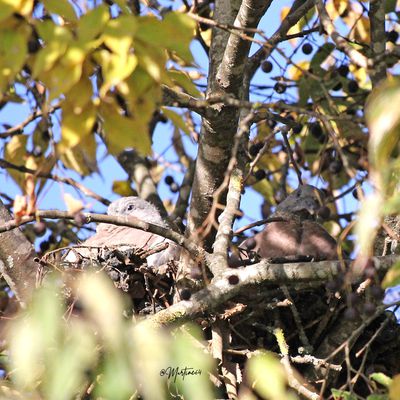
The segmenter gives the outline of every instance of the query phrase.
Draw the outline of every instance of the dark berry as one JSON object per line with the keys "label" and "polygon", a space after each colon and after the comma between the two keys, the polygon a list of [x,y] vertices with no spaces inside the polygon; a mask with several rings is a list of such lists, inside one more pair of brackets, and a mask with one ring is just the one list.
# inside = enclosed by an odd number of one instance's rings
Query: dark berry
{"label": "dark berry", "polygon": [[191,291],[188,289],[182,289],[180,292],[180,296],[182,300],[189,300],[191,297]]}
{"label": "dark berry", "polygon": [[274,90],[279,94],[281,94],[285,92],[287,87],[286,85],[280,82],[277,82],[274,86]]}
{"label": "dark berry", "polygon": [[352,307],[356,305],[360,302],[360,298],[358,294],[354,292],[350,292],[347,297],[348,301]]}
{"label": "dark berry", "polygon": [[43,221],[39,221],[34,224],[33,229],[34,233],[39,237],[44,235],[46,231],[46,225]]}
{"label": "dark berry", "polygon": [[170,184],[174,183],[174,179],[171,175],[167,175],[166,177],[165,175],[164,182],[168,185],[172,185]]}
{"label": "dark berry", "polygon": [[40,249],[42,253],[46,252],[50,247],[50,243],[48,241],[44,241],[40,243]]}
{"label": "dark berry", "polygon": [[323,135],[323,131],[321,125],[318,123],[317,122],[310,124],[309,128],[311,133],[313,137],[318,138],[322,137]]}
{"label": "dark berry", "polygon": [[257,155],[264,145],[263,143],[255,143],[250,146],[249,151],[250,156],[255,157]]}
{"label": "dark berry", "polygon": [[39,51],[41,48],[40,42],[36,39],[38,38],[31,38],[28,42],[28,52],[29,54],[33,54]]}
{"label": "dark berry", "polygon": [[329,219],[331,212],[329,208],[330,207],[324,206],[318,210],[318,216],[324,220],[325,220]]}
{"label": "dark berry", "polygon": [[350,80],[348,84],[348,91],[351,93],[356,93],[359,88],[359,86],[357,82],[353,80]]}
{"label": "dark berry", "polygon": [[370,291],[372,298],[373,296],[376,300],[380,300],[383,298],[384,294],[384,290],[378,285],[373,285],[370,287]]}
{"label": "dark berry", "polygon": [[342,163],[340,160],[333,160],[329,165],[329,172],[333,174],[335,174],[339,173],[342,169],[343,164]]}
{"label": "dark berry", "polygon": [[170,185],[170,189],[172,193],[177,193],[179,191],[179,187],[177,183],[175,182],[174,182]]}
{"label": "dark berry", "polygon": [[350,307],[346,309],[344,313],[344,318],[349,321],[352,321],[356,319],[358,314],[355,308],[351,307]]}
{"label": "dark berry", "polygon": [[246,248],[249,250],[253,250],[256,246],[256,241],[253,237],[246,240]]}
{"label": "dark berry", "polygon": [[342,89],[342,85],[341,82],[337,83],[332,89],[334,91],[338,91]]}
{"label": "dark berry", "polygon": [[399,33],[394,30],[391,31],[387,32],[386,33],[386,37],[388,42],[396,43],[398,39],[399,35]]}
{"label": "dark berry", "polygon": [[158,118],[159,121],[164,124],[168,122],[168,121],[167,117],[163,114],[160,114]]}
{"label": "dark berry", "polygon": [[325,286],[328,291],[333,292],[337,291],[338,289],[337,284],[335,280],[333,280],[328,282],[327,282]]}
{"label": "dark berry", "polygon": [[254,172],[254,177],[258,180],[256,181],[260,181],[262,180],[266,177],[266,173],[265,170],[261,169],[258,170]]}
{"label": "dark berry", "polygon": [[272,63],[268,61],[265,61],[261,64],[261,68],[263,72],[267,73],[271,72],[273,68],[273,64]]}
{"label": "dark berry", "polygon": [[53,234],[51,234],[48,238],[48,242],[51,244],[53,244],[57,243],[57,239],[55,235]]}
{"label": "dark berry", "polygon": [[311,54],[313,50],[313,46],[309,43],[305,43],[302,47],[302,52],[306,55],[307,55]]}
{"label": "dark berry", "polygon": [[340,76],[345,77],[347,76],[349,72],[349,68],[348,65],[344,64],[342,65],[337,68],[337,72],[338,72]]}
{"label": "dark berry", "polygon": [[292,129],[293,134],[298,134],[302,131],[303,125],[299,123],[297,123]]}
{"label": "dark berry", "polygon": [[357,201],[359,197],[358,194],[358,190],[356,189],[355,188],[352,192],[352,195]]}
{"label": "dark berry", "polygon": [[239,282],[239,277],[236,275],[230,275],[228,278],[228,280],[229,284],[233,285],[237,285]]}
{"label": "dark berry", "polygon": [[363,309],[364,313],[369,316],[373,315],[374,314],[376,310],[376,306],[372,303],[368,302],[364,304]]}

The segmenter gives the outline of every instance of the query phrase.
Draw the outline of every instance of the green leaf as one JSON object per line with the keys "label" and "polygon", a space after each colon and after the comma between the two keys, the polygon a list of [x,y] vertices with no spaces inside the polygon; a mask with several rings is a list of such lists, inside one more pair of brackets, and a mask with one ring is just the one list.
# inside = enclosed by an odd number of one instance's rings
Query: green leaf
{"label": "green leaf", "polygon": [[286,376],[283,367],[277,358],[271,353],[264,353],[261,355],[257,355],[249,359],[246,366],[249,382],[249,383],[263,398],[271,400],[284,400],[289,398],[286,388]]}
{"label": "green leaf", "polygon": [[392,153],[397,148],[400,137],[400,116],[397,105],[400,103],[400,80],[392,78],[386,80],[373,91],[367,101],[365,114],[370,133],[369,148],[369,155],[371,163],[377,173],[386,168]]}
{"label": "green leaf", "polygon": [[400,261],[394,264],[387,272],[384,278],[382,283],[382,287],[386,289],[387,288],[395,286],[399,284],[400,284]]}
{"label": "green leaf", "polygon": [[77,31],[77,35],[79,40],[85,42],[89,41],[97,37],[103,30],[110,18],[108,7],[103,4],[91,10],[80,18],[78,22]]}
{"label": "green leaf", "polygon": [[73,6],[66,0],[42,0],[43,4],[47,10],[51,13],[56,14],[70,21],[76,21],[77,19]]}
{"label": "green leaf", "polygon": [[331,389],[331,390],[334,400],[357,400],[357,397],[349,392],[347,391],[340,390],[336,389]]}
{"label": "green leaf", "polygon": [[144,17],[139,20],[139,28],[135,38],[142,41],[148,45],[157,48],[164,48],[174,52],[185,61],[189,63],[193,62],[193,58],[189,48],[190,43],[194,36],[195,22],[190,17],[178,12],[169,12],[166,16],[164,20],[160,21],[153,17]]}
{"label": "green leaf", "polygon": [[29,27],[24,25],[16,29],[5,29],[0,31],[1,40],[0,41],[0,92],[3,92],[12,81],[17,73],[20,71],[25,62],[27,54],[27,42],[30,31]]}
{"label": "green leaf", "polygon": [[384,0],[385,13],[395,12],[396,11],[396,7],[397,1],[395,0]]}
{"label": "green leaf", "polygon": [[379,372],[380,373],[372,373],[369,377],[369,378],[382,385],[388,388],[391,384],[393,380],[389,377],[383,373]]}
{"label": "green leaf", "polygon": [[62,111],[63,115],[61,128],[62,140],[62,144],[67,147],[73,147],[80,143],[81,140],[92,133],[96,118],[96,113],[97,111],[93,103],[88,104],[85,108],[78,107],[68,102],[63,104]]}
{"label": "green leaf", "polygon": [[101,114],[103,118],[103,128],[105,133],[105,137],[108,149],[113,154],[118,154],[122,151],[128,148],[133,148],[142,154],[149,154],[151,150],[151,142],[148,132],[147,121],[141,119],[139,114],[136,118],[125,117],[119,114],[116,109],[106,104],[101,104]]}
{"label": "green leaf", "polygon": [[185,92],[195,97],[202,97],[202,94],[197,88],[188,75],[188,74],[182,71],[174,70],[168,70],[167,72],[168,76],[172,79],[172,81],[185,90]]}

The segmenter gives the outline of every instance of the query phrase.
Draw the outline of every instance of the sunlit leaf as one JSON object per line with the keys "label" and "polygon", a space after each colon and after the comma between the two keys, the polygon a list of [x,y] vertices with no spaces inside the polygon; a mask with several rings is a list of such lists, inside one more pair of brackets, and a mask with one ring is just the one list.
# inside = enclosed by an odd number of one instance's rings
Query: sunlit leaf
{"label": "sunlit leaf", "polygon": [[382,217],[382,213],[381,206],[383,202],[381,196],[377,193],[369,196],[361,202],[361,206],[355,228],[355,232],[357,239],[357,243],[360,248],[361,253],[368,256],[371,254],[372,250],[373,241],[380,226],[380,222]]}
{"label": "sunlit leaf", "polygon": [[95,38],[102,32],[104,28],[110,17],[108,7],[102,4],[97,7],[91,10],[85,14],[79,19],[77,29],[77,34],[80,41],[86,42]]}
{"label": "sunlit leaf", "polygon": [[150,154],[151,146],[147,125],[140,119],[140,115],[136,118],[131,118],[120,115],[116,109],[105,104],[102,104],[101,108],[101,112],[103,119],[103,127],[107,145],[111,153],[116,154],[128,148],[133,148],[143,154]]}
{"label": "sunlit leaf", "polygon": [[375,373],[372,373],[369,377],[376,382],[386,387],[388,387],[390,386],[392,382],[392,378],[389,377],[383,373],[379,372]]}
{"label": "sunlit leaf", "polygon": [[63,17],[64,18],[70,21],[74,21],[77,19],[76,16],[75,12],[72,5],[67,1],[69,0],[43,0],[43,3],[46,9],[51,13],[53,13]]}
{"label": "sunlit leaf", "polygon": [[[24,165],[27,154],[26,145],[27,147],[28,135],[14,135],[11,139],[5,146],[4,151],[4,159],[9,162],[18,165]],[[24,190],[25,175],[23,173],[11,169],[9,172],[10,175],[21,189]]]}
{"label": "sunlit leaf", "polygon": [[87,104],[85,108],[76,107],[72,104],[68,102],[63,105],[62,109],[63,113],[61,133],[62,133],[62,142],[65,147],[74,147],[84,138],[92,133],[96,118],[96,107],[91,103]]}
{"label": "sunlit leaf", "polygon": [[136,37],[148,45],[157,48],[164,48],[174,52],[180,57],[187,62],[192,62],[193,58],[189,48],[189,46],[194,34],[195,24],[194,20],[183,14],[178,12],[169,12],[162,21],[160,21],[153,17],[145,17],[140,19],[139,24],[140,27],[137,32]]}
{"label": "sunlit leaf", "polygon": [[254,389],[265,399],[274,400],[284,400],[289,398],[286,389],[286,376],[283,367],[275,356],[270,353],[263,353],[262,355],[254,356],[247,362],[246,368],[248,375],[249,382]]}
{"label": "sunlit leaf", "polygon": [[9,83],[13,80],[15,76],[21,69],[25,61],[27,54],[27,40],[30,33],[30,27],[23,25],[16,29],[17,30],[8,29],[0,31],[1,40],[0,41],[0,92],[4,91]]}
{"label": "sunlit leaf", "polygon": [[185,92],[195,97],[201,97],[202,95],[190,78],[189,75],[182,71],[174,70],[168,70],[168,74],[171,79],[178,85],[182,88],[183,88]]}
{"label": "sunlit leaf", "polygon": [[400,262],[396,262],[387,272],[383,280],[382,285],[385,288],[387,288],[395,286],[399,284],[400,284]]}
{"label": "sunlit leaf", "polygon": [[112,186],[112,191],[117,194],[124,197],[132,196],[136,196],[138,195],[136,191],[132,188],[129,181],[125,180],[114,180]]}
{"label": "sunlit leaf", "polygon": [[398,374],[393,377],[393,378],[389,388],[389,399],[392,400],[398,400],[400,397],[400,374]]}

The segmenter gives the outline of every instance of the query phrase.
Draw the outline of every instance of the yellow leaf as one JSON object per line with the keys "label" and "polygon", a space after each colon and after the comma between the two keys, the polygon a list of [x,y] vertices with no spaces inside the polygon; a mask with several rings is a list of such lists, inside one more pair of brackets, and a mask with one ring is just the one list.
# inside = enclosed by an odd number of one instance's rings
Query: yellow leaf
{"label": "yellow leaf", "polygon": [[15,76],[20,70],[24,64],[27,54],[27,40],[30,33],[29,27],[25,26],[21,26],[14,30],[4,30],[0,31],[1,40],[0,41],[0,92],[3,92],[7,87],[9,83],[13,80]]}
{"label": "yellow leaf", "polygon": [[128,54],[133,42],[133,38],[138,28],[136,16],[135,18],[133,15],[124,15],[116,19],[110,20],[106,26],[102,38],[107,47],[117,54],[121,54],[126,55]]}
{"label": "yellow leaf", "polygon": [[366,256],[370,256],[372,253],[373,242],[378,229],[379,229],[382,216],[382,211],[383,199],[378,193],[371,195],[362,201],[355,229],[355,234],[357,238],[357,243],[360,249],[360,253]]}
{"label": "yellow leaf", "polygon": [[303,71],[307,71],[309,68],[310,62],[308,61],[303,61],[296,63],[296,66],[292,65],[289,69],[288,75],[289,73],[289,78],[296,81],[300,79],[303,75]]}
{"label": "yellow leaf", "polygon": [[[4,159],[9,162],[18,165],[25,165],[25,161],[27,153],[26,148],[28,136],[24,135],[14,135],[11,139],[5,146],[4,153]],[[18,171],[9,169],[9,173],[10,175],[21,189],[24,190],[25,175]]]}
{"label": "yellow leaf", "polygon": [[74,85],[72,87],[68,92],[68,102],[74,105],[74,109],[80,112],[79,110],[84,108],[91,100],[93,95],[93,88],[90,80],[88,76],[84,73],[83,73],[80,80]]}
{"label": "yellow leaf", "polygon": [[70,213],[75,214],[79,212],[83,209],[84,209],[84,206],[81,200],[78,200],[68,193],[65,193],[63,197],[67,208],[67,211]]}
{"label": "yellow leaf", "polygon": [[131,74],[137,66],[138,62],[136,55],[132,54],[128,54],[124,55],[120,54],[115,54],[111,53],[106,50],[102,50],[98,52],[96,58],[102,68],[104,82],[100,89],[100,97],[104,98],[110,88],[117,85]]}
{"label": "yellow leaf", "polygon": [[139,28],[136,34],[136,38],[147,44],[147,47],[152,48],[164,48],[176,53],[180,57],[187,62],[192,62],[193,58],[189,46],[195,32],[195,22],[190,17],[178,12],[169,12],[164,19],[160,21],[154,17],[144,17],[139,19]]}
{"label": "yellow leaf", "polygon": [[56,62],[66,51],[70,42],[73,40],[70,32],[66,28],[56,25],[51,21],[46,20],[46,21],[37,24],[36,30],[37,29],[41,38],[45,41],[45,47],[38,52],[34,60],[32,71],[32,76],[36,78],[38,75],[51,69]]}
{"label": "yellow leaf", "polygon": [[0,3],[0,21],[2,21],[9,17],[10,16],[15,12],[15,1],[13,0],[2,0]]}
{"label": "yellow leaf", "polygon": [[182,88],[183,88],[185,92],[195,97],[202,97],[202,93],[200,92],[192,81],[187,73],[183,71],[173,70],[175,69],[171,69],[167,71],[168,76],[172,79],[172,81]]}
{"label": "yellow leaf", "polygon": [[125,180],[114,180],[112,186],[112,191],[115,193],[125,197],[132,196],[137,196],[137,191],[133,189],[132,188],[129,181]]}
{"label": "yellow leaf", "polygon": [[137,118],[129,118],[119,114],[116,108],[104,103],[103,103],[100,108],[103,119],[103,127],[105,134],[106,142],[109,149],[112,154],[117,154],[126,149],[127,148],[133,148],[143,154],[149,154],[151,150],[151,144],[147,126],[141,119],[139,114]]}
{"label": "yellow leaf", "polygon": [[284,400],[290,398],[286,390],[286,378],[284,370],[278,359],[271,353],[265,353],[253,357],[248,360],[246,368],[247,370],[249,382],[254,389],[265,399],[276,400]]}
{"label": "yellow leaf", "polygon": [[70,21],[76,21],[77,18],[73,7],[67,0],[43,0],[43,4],[47,10],[51,13],[53,13],[63,17],[64,18]]}
{"label": "yellow leaf", "polygon": [[400,397],[400,374],[398,374],[393,377],[392,382],[389,388],[389,399],[392,400],[398,400]]}
{"label": "yellow leaf", "polygon": [[85,108],[77,107],[70,103],[65,103],[62,108],[63,115],[61,131],[62,137],[62,141],[61,143],[62,147],[73,147],[80,143],[84,138],[92,134],[93,128],[96,121],[96,108],[92,103],[88,104]]}
{"label": "yellow leaf", "polygon": [[91,10],[80,18],[78,22],[77,31],[77,35],[79,40],[86,42],[95,38],[101,33],[104,28],[110,17],[108,7],[102,3],[101,5]]}
{"label": "yellow leaf", "polygon": [[61,144],[57,145],[57,150],[60,154],[60,158],[63,163],[67,168],[71,168],[77,172],[82,176],[90,175],[88,174],[98,171],[96,156],[97,147],[94,135],[92,134],[82,139],[77,146],[70,148],[66,148]]}

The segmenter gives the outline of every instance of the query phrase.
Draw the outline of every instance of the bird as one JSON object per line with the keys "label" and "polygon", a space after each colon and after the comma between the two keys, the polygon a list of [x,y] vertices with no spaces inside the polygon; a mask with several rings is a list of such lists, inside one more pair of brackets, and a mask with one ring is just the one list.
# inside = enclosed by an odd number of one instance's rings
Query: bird
{"label": "bird", "polygon": [[[311,185],[301,185],[284,200],[278,204],[275,211],[262,231],[247,239],[239,245],[240,260],[248,259],[250,251],[255,252],[259,257],[273,260],[278,262],[293,261],[317,261],[337,259],[337,242],[316,219],[318,211],[323,205],[326,196],[322,191]],[[237,255],[235,260],[237,264]]]}
{"label": "bird", "polygon": [[[171,260],[176,259],[179,255],[179,247],[173,242],[159,235],[138,229],[124,226],[119,226],[106,223],[101,223],[97,226],[96,233],[81,244],[72,250],[68,251],[64,261],[75,262],[79,261],[79,256],[95,258],[98,253],[98,248],[117,247],[121,250],[131,247],[148,250],[162,243],[168,243],[168,248],[160,252],[150,255],[146,258],[147,264],[150,268],[157,268]],[[163,227],[168,229],[168,224],[163,219],[157,207],[147,201],[136,196],[130,196],[121,198],[112,202],[108,207],[107,214],[117,216],[132,216],[142,221]]]}

